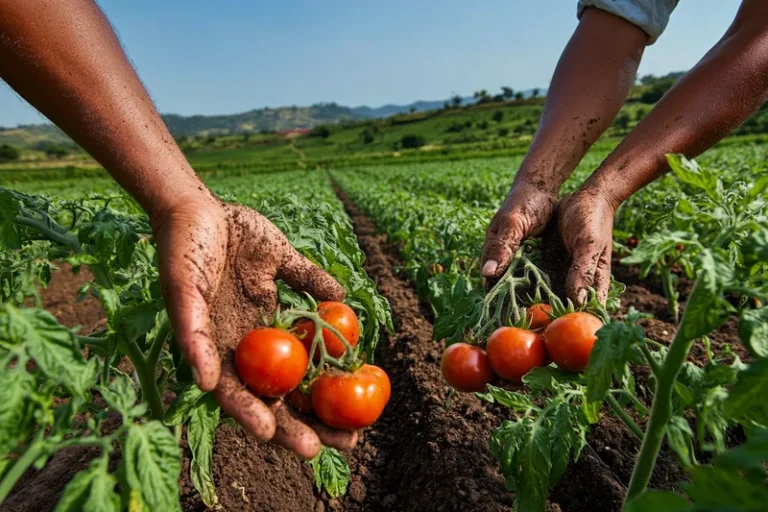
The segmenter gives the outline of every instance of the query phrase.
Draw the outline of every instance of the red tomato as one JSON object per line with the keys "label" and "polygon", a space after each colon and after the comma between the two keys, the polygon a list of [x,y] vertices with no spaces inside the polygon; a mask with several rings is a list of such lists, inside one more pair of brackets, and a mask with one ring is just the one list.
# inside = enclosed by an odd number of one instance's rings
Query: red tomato
{"label": "red tomato", "polygon": [[636,248],[637,247],[639,242],[637,238],[633,236],[627,239],[627,246],[632,249]]}
{"label": "red tomato", "polygon": [[[358,318],[353,310],[345,304],[338,302],[321,302],[318,306],[318,313],[323,320],[338,330],[353,348],[358,342],[360,334]],[[314,321],[307,319],[297,321],[293,331],[303,342],[308,353],[311,349],[316,330]],[[327,329],[323,329],[323,338],[328,355],[334,358],[341,357],[345,352],[344,344],[337,336]],[[320,359],[320,349],[316,348],[315,361]]]}
{"label": "red tomato", "polygon": [[544,328],[551,323],[551,319],[549,315],[553,312],[551,308],[548,304],[540,303],[531,306],[527,308],[527,314],[531,321],[530,330],[538,330]]}
{"label": "red tomato", "polygon": [[596,333],[603,325],[602,321],[596,317],[586,312],[577,312],[564,315],[554,320],[546,329],[544,334],[546,349],[553,361],[563,370],[575,372],[581,372],[586,368],[592,348],[597,338]]}
{"label": "red tomato", "polygon": [[455,343],[447,348],[442,355],[441,364],[442,375],[448,383],[458,391],[467,392],[482,392],[493,377],[487,354],[482,348],[465,343]]}
{"label": "red tomato", "polygon": [[494,372],[504,379],[516,382],[521,382],[523,376],[535,367],[544,365],[546,360],[544,342],[541,336],[534,332],[515,327],[502,327],[491,333],[486,348],[490,365]]}
{"label": "red tomato", "polygon": [[345,430],[356,430],[372,425],[380,416],[391,395],[391,385],[388,376],[381,368],[366,364],[354,372],[345,372],[333,370],[323,374],[313,383],[311,394],[311,404],[316,416],[325,424],[332,427]]}
{"label": "red tomato", "polygon": [[281,396],[293,389],[300,383],[307,369],[308,363],[308,358],[306,350],[300,341],[290,333],[284,330],[269,327],[255,329],[247,333],[236,349],[235,356],[235,366],[240,377],[256,395],[267,397],[276,397]]}
{"label": "red tomato", "polygon": [[311,395],[307,393],[307,394],[304,393],[297,388],[292,391],[288,394],[288,398],[293,406],[295,410],[303,414],[308,414],[312,413],[311,399]]}

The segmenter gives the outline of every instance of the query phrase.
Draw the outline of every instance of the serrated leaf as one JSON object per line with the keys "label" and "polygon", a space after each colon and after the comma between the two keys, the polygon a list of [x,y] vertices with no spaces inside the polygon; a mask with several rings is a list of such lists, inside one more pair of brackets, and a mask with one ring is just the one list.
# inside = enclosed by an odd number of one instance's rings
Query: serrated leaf
{"label": "serrated leaf", "polygon": [[93,462],[87,469],[76,474],[64,489],[63,493],[56,507],[55,512],[119,512],[121,508],[119,495],[114,491],[118,480],[109,473],[106,459],[100,458]]}
{"label": "serrated leaf", "polygon": [[131,501],[137,507],[145,505],[148,510],[160,510],[172,512],[180,510],[178,481],[181,467],[180,460],[181,454],[175,438],[168,428],[158,421],[151,421],[142,425],[135,424],[131,426],[123,443],[122,465],[125,481],[131,496]]}
{"label": "serrated leaf", "polygon": [[18,365],[12,368],[3,368],[0,374],[0,459],[6,456],[29,436],[33,423],[33,404],[30,400],[33,391],[34,381],[23,366]]}
{"label": "serrated leaf", "polygon": [[733,308],[722,296],[725,284],[729,282],[733,272],[726,263],[719,262],[709,250],[703,250],[701,256],[699,275],[689,297],[682,319],[678,328],[678,336],[682,336],[686,340],[692,340],[705,335],[717,328],[730,315]]}
{"label": "serrated leaf", "polygon": [[106,386],[101,386],[100,391],[106,402],[116,411],[118,411],[126,420],[132,416],[132,411],[137,400],[137,395],[132,380],[125,375],[119,374]]}
{"label": "serrated leaf", "polygon": [[344,457],[336,450],[332,448],[323,447],[320,452],[316,457],[309,461],[314,473],[316,487],[320,490],[325,490],[331,498],[336,498],[345,495],[349,483],[350,475],[350,469]]}
{"label": "serrated leaf", "polygon": [[748,347],[753,356],[764,358],[768,357],[768,306],[753,310],[743,310],[739,322],[739,335],[742,343]]}
{"label": "serrated leaf", "polygon": [[681,181],[706,193],[709,197],[715,201],[719,201],[721,197],[720,190],[721,186],[717,177],[713,172],[701,168],[695,161],[687,159],[684,155],[678,154],[668,154],[666,157],[672,171]]}
{"label": "serrated leaf", "polygon": [[219,424],[220,414],[220,407],[211,394],[205,394],[195,405],[190,412],[190,418],[187,430],[187,435],[192,456],[192,460],[190,468],[190,477],[193,484],[200,494],[206,506],[214,508],[218,503],[218,498],[216,494],[212,471],[213,448],[216,430]]}
{"label": "serrated leaf", "polygon": [[476,393],[477,397],[490,403],[498,403],[517,411],[527,411],[534,407],[532,401],[525,395],[513,391],[509,391],[492,385],[488,384],[486,393]]}
{"label": "serrated leaf", "polygon": [[680,416],[673,416],[666,427],[667,439],[669,445],[678,455],[682,463],[685,467],[690,467],[693,463],[691,450],[690,450],[693,433],[688,423],[684,417]]}
{"label": "serrated leaf", "polygon": [[176,397],[165,413],[163,421],[168,426],[180,425],[186,422],[190,415],[190,413],[199,399],[206,394],[202,391],[194,384],[190,384],[185,386],[178,392]]}
{"label": "serrated leaf", "polygon": [[639,326],[613,321],[599,328],[597,335],[597,339],[590,354],[589,363],[585,372],[585,376],[587,383],[587,401],[592,402],[601,402],[611,387],[613,375],[619,381],[626,372],[628,363],[632,356],[632,347],[640,343],[644,343],[644,330]]}
{"label": "serrated leaf", "polygon": [[744,423],[759,425],[764,427],[768,425],[768,402],[766,398],[768,394],[768,359],[759,359],[750,364],[747,368],[737,373],[737,381],[732,387],[729,395],[724,404],[724,412],[727,418]]}
{"label": "serrated leaf", "polygon": [[543,367],[537,367],[532,370],[521,379],[523,383],[532,390],[539,391],[546,389],[552,391],[557,391],[563,385],[572,383],[578,381],[578,375],[565,372],[559,369],[548,366]]}

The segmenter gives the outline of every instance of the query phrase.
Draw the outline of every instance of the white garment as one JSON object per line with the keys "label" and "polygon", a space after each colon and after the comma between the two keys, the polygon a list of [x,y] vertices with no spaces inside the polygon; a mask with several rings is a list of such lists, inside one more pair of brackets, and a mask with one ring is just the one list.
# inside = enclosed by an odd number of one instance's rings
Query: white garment
{"label": "white garment", "polygon": [[622,18],[637,26],[649,35],[648,45],[653,44],[658,38],[667,26],[669,19],[679,0],[579,0],[577,14],[579,19],[587,7],[594,7],[610,13]]}

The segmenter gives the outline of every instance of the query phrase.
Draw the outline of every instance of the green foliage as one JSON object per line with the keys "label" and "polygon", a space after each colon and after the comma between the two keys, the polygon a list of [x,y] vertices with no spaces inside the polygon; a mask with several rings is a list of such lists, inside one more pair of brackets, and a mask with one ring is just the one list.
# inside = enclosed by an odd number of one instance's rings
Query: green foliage
{"label": "green foliage", "polygon": [[13,146],[6,144],[2,144],[0,147],[0,162],[5,162],[14,161],[19,159],[21,155],[21,151],[17,148]]}
{"label": "green foliage", "polygon": [[401,146],[405,149],[412,149],[419,148],[427,143],[426,138],[422,135],[411,134],[407,134],[402,137],[401,142]]}
{"label": "green foliage", "polygon": [[331,498],[336,498],[345,494],[350,480],[350,469],[342,455],[336,449],[323,447],[318,455],[308,462],[314,473],[316,487],[321,491],[326,491]]}

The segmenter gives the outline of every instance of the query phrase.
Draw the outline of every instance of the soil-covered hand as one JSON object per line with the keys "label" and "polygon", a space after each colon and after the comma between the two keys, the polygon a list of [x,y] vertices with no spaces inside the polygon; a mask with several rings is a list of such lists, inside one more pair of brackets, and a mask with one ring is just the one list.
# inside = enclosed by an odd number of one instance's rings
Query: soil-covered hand
{"label": "soil-covered hand", "polygon": [[298,253],[279,230],[258,212],[239,205],[225,205],[207,196],[170,209],[151,219],[158,247],[161,281],[168,310],[179,345],[198,385],[203,391],[212,391],[223,409],[259,440],[272,440],[306,458],[316,456],[323,444],[343,449],[353,448],[357,438],[355,433],[336,431],[318,424],[311,427],[296,418],[282,400],[262,401],[248,391],[237,375],[234,365],[234,349],[247,331],[270,320],[277,305],[276,279],[282,279],[297,291],[306,291],[319,300],[342,300],[344,289],[329,275]]}
{"label": "soil-covered hand", "polygon": [[616,206],[606,195],[593,188],[583,188],[561,199],[555,207],[555,217],[560,235],[571,261],[566,278],[566,295],[578,305],[582,305],[588,297],[588,288],[594,288],[600,301],[604,303],[610,287],[611,273],[612,232]]}
{"label": "soil-covered hand", "polygon": [[487,278],[498,278],[503,274],[522,242],[528,238],[539,235],[549,223],[558,197],[546,188],[539,185],[525,181],[514,184],[503,204],[492,219],[487,232],[482,255],[482,275]]}

